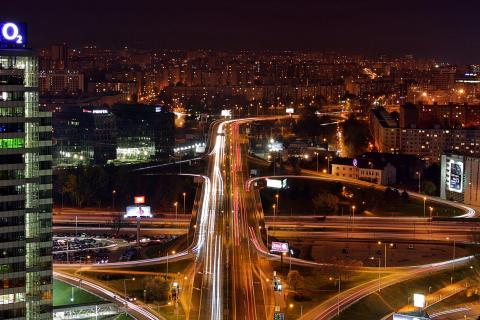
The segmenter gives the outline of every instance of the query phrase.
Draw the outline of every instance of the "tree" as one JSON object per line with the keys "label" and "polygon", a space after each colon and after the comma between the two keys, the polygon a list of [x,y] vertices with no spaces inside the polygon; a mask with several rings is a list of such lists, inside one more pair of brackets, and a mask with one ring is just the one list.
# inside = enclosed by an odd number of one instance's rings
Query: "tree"
{"label": "tree", "polygon": [[430,195],[436,195],[437,188],[435,184],[433,182],[429,181],[424,181],[423,185],[423,189],[425,193],[425,194]]}
{"label": "tree", "polygon": [[64,185],[64,189],[70,200],[73,205],[79,205],[80,201],[79,195],[77,191],[78,189],[77,176],[73,174],[69,174],[65,180]]}
{"label": "tree", "polygon": [[288,284],[291,289],[292,287],[295,292],[298,291],[296,290],[302,288],[304,284],[304,280],[303,276],[300,275],[299,271],[295,270],[292,270],[288,273],[287,278]]}
{"label": "tree", "polygon": [[294,126],[294,131],[297,135],[302,136],[313,138],[322,135],[323,129],[321,125],[322,121],[316,113],[318,109],[309,107],[304,109],[301,113],[298,122]]}
{"label": "tree", "polygon": [[144,287],[146,291],[146,295],[147,301],[145,302],[160,301],[166,301],[168,298],[169,290],[169,286],[167,282],[160,277],[147,277],[144,281]]}
{"label": "tree", "polygon": [[320,210],[324,210],[330,213],[336,211],[339,202],[339,198],[335,195],[330,193],[324,193],[326,192],[322,193],[319,193],[314,199],[313,197],[313,202],[315,209]]}
{"label": "tree", "polygon": [[371,135],[368,126],[366,122],[357,120],[354,116],[350,116],[342,125],[344,141],[345,151],[348,157],[353,157],[366,151],[368,146]]}

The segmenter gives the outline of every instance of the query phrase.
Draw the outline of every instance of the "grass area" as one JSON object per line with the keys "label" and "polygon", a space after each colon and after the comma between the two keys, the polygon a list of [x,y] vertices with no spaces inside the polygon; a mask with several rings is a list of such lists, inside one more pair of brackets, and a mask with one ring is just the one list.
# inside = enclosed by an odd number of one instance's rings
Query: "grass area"
{"label": "grass area", "polygon": [[[379,293],[372,294],[362,299],[347,309],[341,312],[339,317],[335,317],[336,320],[357,319],[378,319],[409,303],[414,293],[421,293],[428,294],[429,286],[432,293],[450,284],[452,271],[448,270],[427,275],[427,276],[407,281],[394,285],[384,289]],[[476,269],[480,266],[475,262],[475,268],[471,269],[467,266],[456,270],[453,274],[453,283],[466,278],[471,278],[475,279],[478,275]]]}
{"label": "grass area", "polygon": [[113,320],[134,320],[134,318],[129,315],[121,314],[113,318]]}
{"label": "grass area", "polygon": [[[128,297],[136,297],[138,301],[144,301],[144,290],[146,287],[146,283],[150,281],[152,277],[160,277],[162,283],[165,279],[159,275],[161,274],[148,275],[136,274],[133,272],[123,270],[127,273],[114,274],[98,273],[84,271],[81,275],[100,281],[110,288],[117,292],[123,297],[125,290]],[[158,286],[156,290],[162,298],[155,299],[154,301],[150,300],[147,304],[149,307],[168,319],[175,319],[178,313],[178,317],[185,317],[181,304],[178,304],[178,308],[177,310],[174,304],[170,305],[168,301],[169,288],[174,280],[179,281],[181,287],[183,286],[182,281],[183,275],[175,270],[181,270],[183,271],[187,262],[169,263],[169,272],[172,278],[170,278],[166,281],[165,286]],[[160,267],[153,266],[150,268],[158,268]],[[162,266],[159,268],[163,271]],[[125,283],[123,279],[127,279]]]}
{"label": "grass area", "polygon": [[[286,319],[294,319],[299,318],[301,313],[306,313],[312,308],[332,297],[338,293],[338,283],[331,279],[331,270],[314,269],[309,267],[292,266],[292,270],[297,270],[303,278],[304,285],[297,291],[302,293],[302,298],[298,298],[293,292],[288,292],[285,302],[287,306],[291,304],[293,306],[281,311],[285,313]],[[342,275],[341,290],[343,291],[359,285],[377,278],[376,273],[352,272],[348,278]],[[273,264],[274,270],[277,270],[277,275],[281,276],[283,283],[287,283],[288,264],[284,262],[283,273],[279,272],[281,263],[275,262]]]}
{"label": "grass area", "polygon": [[[406,200],[401,197],[402,190],[398,190],[401,195],[391,194],[387,195],[384,191],[338,182],[320,181],[313,181],[289,179],[287,183],[288,188],[283,190],[279,190],[267,188],[261,188],[260,194],[264,211],[266,215],[273,215],[273,205],[276,204],[276,194],[279,195],[278,202],[277,215],[285,216],[292,215],[310,215],[314,214],[319,215],[350,215],[352,205],[356,206],[355,216],[424,216],[424,205],[423,200],[410,197]],[[428,217],[430,214],[429,206],[433,208],[432,216],[453,216],[463,214],[463,210],[439,203],[427,201],[425,205],[425,213]],[[339,201],[335,204],[330,204],[330,208],[320,208],[316,209],[314,205],[314,199],[319,195],[324,195],[326,194],[335,195]]]}
{"label": "grass area", "polygon": [[[103,301],[102,299],[81,289],[77,287],[73,287],[65,283],[58,280],[53,280],[53,306],[62,306],[74,304],[87,303],[93,303]],[[72,287],[73,289],[73,302],[70,300],[72,297]]]}

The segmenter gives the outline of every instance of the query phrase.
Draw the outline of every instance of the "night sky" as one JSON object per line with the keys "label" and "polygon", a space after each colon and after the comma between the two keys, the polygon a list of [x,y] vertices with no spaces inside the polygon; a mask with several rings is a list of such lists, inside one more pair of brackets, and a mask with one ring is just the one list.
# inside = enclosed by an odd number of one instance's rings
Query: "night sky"
{"label": "night sky", "polygon": [[409,53],[422,57],[434,57],[456,63],[480,63],[480,1],[436,1],[364,0],[334,1],[318,0],[314,1],[294,0],[290,1],[250,0],[198,1],[182,0],[158,1],[146,0],[109,0],[83,1],[79,0],[47,1],[2,1],[0,8],[0,20],[26,21],[29,25],[29,40],[32,47],[48,46],[53,43],[65,41],[72,46],[95,44],[104,47],[117,47],[126,45],[147,48],[160,48],[262,49],[333,50],[343,53],[403,55]]}

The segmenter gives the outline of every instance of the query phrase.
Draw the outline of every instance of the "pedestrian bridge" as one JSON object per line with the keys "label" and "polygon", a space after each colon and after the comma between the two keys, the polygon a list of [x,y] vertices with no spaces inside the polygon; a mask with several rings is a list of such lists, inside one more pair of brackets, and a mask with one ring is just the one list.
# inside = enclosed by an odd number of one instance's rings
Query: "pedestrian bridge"
{"label": "pedestrian bridge", "polygon": [[88,303],[54,307],[53,310],[53,320],[63,320],[86,319],[96,319],[100,317],[110,316],[118,314],[121,312],[117,306],[113,303],[105,301],[106,302]]}

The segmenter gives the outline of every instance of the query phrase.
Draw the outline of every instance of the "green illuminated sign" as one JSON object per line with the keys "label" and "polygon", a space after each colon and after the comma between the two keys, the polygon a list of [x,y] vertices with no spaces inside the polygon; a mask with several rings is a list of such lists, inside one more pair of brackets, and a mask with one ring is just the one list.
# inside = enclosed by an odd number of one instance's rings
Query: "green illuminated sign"
{"label": "green illuminated sign", "polygon": [[24,139],[22,138],[2,138],[4,139],[0,139],[0,149],[20,148],[23,148],[24,146]]}

